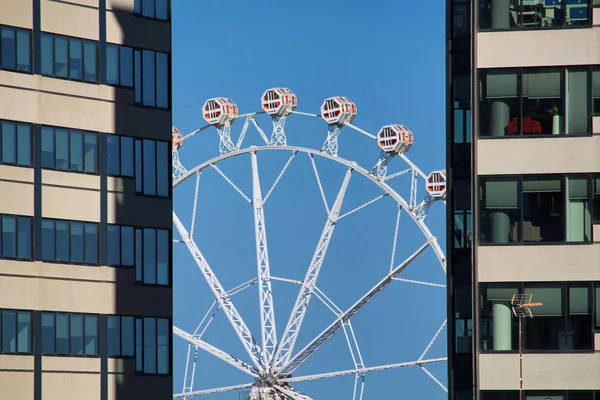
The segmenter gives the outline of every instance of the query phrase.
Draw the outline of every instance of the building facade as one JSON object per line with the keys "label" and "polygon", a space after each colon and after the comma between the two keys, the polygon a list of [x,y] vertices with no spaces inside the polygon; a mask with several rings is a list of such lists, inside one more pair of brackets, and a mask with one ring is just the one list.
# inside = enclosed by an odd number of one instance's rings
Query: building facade
{"label": "building facade", "polygon": [[[449,399],[516,400],[522,398],[528,400],[600,400],[600,0],[448,0],[447,5],[447,167],[450,191],[447,204]],[[512,309],[513,295],[519,295],[543,305],[531,308],[533,317],[522,319],[522,332]],[[520,338],[523,355],[520,369]]]}
{"label": "building facade", "polygon": [[77,400],[172,399],[171,319],[172,315],[171,256],[172,233],[171,170],[171,20],[169,0],[0,0],[0,398],[16,400]]}

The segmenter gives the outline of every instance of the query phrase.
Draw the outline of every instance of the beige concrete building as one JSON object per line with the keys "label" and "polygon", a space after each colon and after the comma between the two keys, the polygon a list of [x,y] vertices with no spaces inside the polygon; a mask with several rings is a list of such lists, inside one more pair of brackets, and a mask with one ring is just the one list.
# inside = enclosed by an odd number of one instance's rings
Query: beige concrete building
{"label": "beige concrete building", "polygon": [[169,0],[0,0],[0,399],[23,400],[77,400],[172,399],[171,318],[172,314],[171,263],[171,103],[170,87],[171,17]]}
{"label": "beige concrete building", "polygon": [[[516,400],[600,400],[600,0],[449,0],[447,4],[448,84],[447,112],[449,188],[448,213],[449,399]],[[532,317],[523,319],[522,333],[512,309],[512,296],[520,294],[543,305],[532,308]],[[520,338],[523,357],[520,369]]]}

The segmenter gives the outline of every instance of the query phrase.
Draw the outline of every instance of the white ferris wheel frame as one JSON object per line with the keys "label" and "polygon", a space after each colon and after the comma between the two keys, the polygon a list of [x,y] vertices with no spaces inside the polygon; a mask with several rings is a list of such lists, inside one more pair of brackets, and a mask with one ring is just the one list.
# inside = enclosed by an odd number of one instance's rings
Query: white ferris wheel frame
{"label": "white ferris wheel frame", "polygon": [[[266,386],[281,396],[272,398],[311,399],[288,385],[295,382],[349,375],[355,375],[353,399],[363,399],[365,373],[395,368],[418,366],[443,389],[448,390],[424,365],[431,363],[446,361],[447,357],[426,359],[426,355],[446,325],[444,321],[418,359],[410,362],[370,367],[365,366],[350,320],[394,280],[441,287],[446,285],[399,278],[404,269],[426,249],[431,247],[446,274],[446,258],[436,238],[423,222],[431,205],[441,199],[426,195],[422,201],[418,201],[418,180],[426,180],[427,176],[404,154],[397,154],[409,165],[407,169],[387,175],[387,165],[395,155],[383,152],[371,171],[361,167],[357,163],[338,156],[338,139],[341,129],[346,126],[376,141],[376,136],[349,123],[329,127],[327,137],[321,151],[310,148],[288,145],[284,127],[287,115],[273,117],[273,132],[269,139],[254,117],[264,111],[234,116],[245,121],[236,144],[232,142],[229,123],[221,126],[207,125],[182,137],[174,127],[173,158],[173,189],[191,177],[196,176],[193,210],[189,232],[173,211],[173,222],[182,239],[173,241],[185,244],[216,298],[193,334],[174,326],[173,333],[188,342],[188,358],[184,375],[183,391],[173,397],[189,399],[198,396]],[[390,196],[398,203],[398,208],[389,273],[350,307],[343,311],[315,285],[337,221],[362,209],[386,196]],[[296,281],[271,275],[269,261],[264,211],[264,205],[296,155],[302,153],[309,156],[328,217],[304,280]],[[257,277],[230,290],[225,290],[193,239],[200,177],[203,171],[211,167],[220,175],[253,207],[257,258]],[[355,366],[352,370],[292,377],[293,372],[342,328]],[[251,376],[256,380],[248,384],[193,391],[193,386],[198,348],[203,350]],[[188,170],[180,163],[178,150],[182,143],[202,131],[213,126],[218,130],[220,141],[220,155]],[[219,310],[224,312],[251,360],[249,364],[202,340],[203,335]],[[301,350],[294,354],[294,348],[311,298],[313,294],[331,310],[336,319]],[[281,339],[277,336],[271,281],[282,281],[302,286]],[[256,284],[259,288],[261,343],[257,342],[232,302],[231,296]],[[425,243],[402,263],[394,265],[401,210],[407,213],[425,236]],[[369,179],[383,190],[383,194],[344,214],[339,214],[353,171]],[[249,197],[216,166],[219,162],[245,154],[250,154],[253,180],[253,194]],[[333,205],[329,206],[314,159],[315,155],[337,162],[348,169]],[[266,151],[288,151],[291,155],[265,196],[262,195],[258,167],[257,154]],[[411,174],[411,198],[407,201],[385,182],[405,174]],[[265,144],[260,146],[241,147],[250,123],[255,127]],[[291,114],[315,117],[321,116],[292,110]]]}

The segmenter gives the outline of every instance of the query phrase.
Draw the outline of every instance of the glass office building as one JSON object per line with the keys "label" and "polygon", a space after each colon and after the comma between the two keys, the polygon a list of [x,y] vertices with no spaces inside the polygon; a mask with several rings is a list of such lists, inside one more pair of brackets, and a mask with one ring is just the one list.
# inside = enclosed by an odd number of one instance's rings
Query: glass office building
{"label": "glass office building", "polygon": [[[447,5],[447,166],[449,186],[447,223],[449,354],[449,399],[518,400],[521,376],[526,400],[600,400],[600,0],[448,0]],[[533,316],[523,321],[523,369],[520,373],[518,320],[511,310],[511,299],[514,294],[523,294],[544,305],[532,309]]]}
{"label": "glass office building", "polygon": [[171,21],[169,0],[0,0],[0,398],[16,400],[77,400],[172,399],[171,323],[172,311],[171,267],[171,119],[170,86]]}

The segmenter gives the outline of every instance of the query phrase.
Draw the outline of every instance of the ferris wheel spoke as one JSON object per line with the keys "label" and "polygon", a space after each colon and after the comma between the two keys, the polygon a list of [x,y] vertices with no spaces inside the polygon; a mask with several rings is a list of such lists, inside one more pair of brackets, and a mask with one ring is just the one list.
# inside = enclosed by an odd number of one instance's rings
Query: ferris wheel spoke
{"label": "ferris wheel spoke", "polygon": [[260,126],[254,117],[255,116],[249,116],[248,118],[253,124],[256,129],[259,133],[266,145],[269,145],[270,143],[268,138],[264,131]]}
{"label": "ferris wheel spoke", "polygon": [[320,178],[316,164],[314,159],[314,155],[312,153],[308,153],[309,158],[310,158],[313,169],[317,182],[326,210],[329,215],[330,211],[328,204]]}
{"label": "ferris wheel spoke", "polygon": [[277,346],[276,324],[275,320],[271,281],[266,229],[262,194],[260,184],[257,157],[256,153],[251,153],[251,158],[253,181],[253,200],[255,229],[258,282],[259,286],[260,318],[261,326],[263,365],[268,366],[270,364]]}
{"label": "ferris wheel spoke", "polygon": [[423,365],[447,361],[446,357],[442,358],[438,358],[407,362],[383,365],[379,366],[367,367],[359,369],[353,369],[334,372],[285,378],[282,378],[278,381],[285,382],[289,382],[289,383],[337,377],[348,375],[361,374],[365,374],[378,371]]}
{"label": "ferris wheel spoke", "polygon": [[429,351],[445,327],[448,320],[444,320],[442,324],[437,331],[421,355],[418,360],[422,360],[426,355]]}
{"label": "ferris wheel spoke", "polygon": [[274,385],[274,389],[275,388],[280,392],[285,395],[288,396],[294,400],[311,400],[313,399],[305,395],[299,393],[293,390],[286,388],[283,387],[279,385]]}
{"label": "ferris wheel spoke", "polygon": [[252,387],[255,383],[246,383],[248,384],[243,384],[231,386],[209,389],[201,390],[185,393],[176,394],[172,397],[175,399],[180,398],[190,398],[198,396],[208,395],[213,394],[220,393],[245,389]]}
{"label": "ferris wheel spoke", "polygon": [[394,278],[394,280],[399,281],[427,286],[438,287],[444,288],[447,286],[444,284],[434,283],[430,282],[414,280],[410,279],[402,278]]}
{"label": "ferris wheel spoke", "polygon": [[214,356],[229,364],[254,377],[258,377],[258,372],[255,368],[248,364],[211,345],[201,339],[190,334],[177,327],[173,326],[173,333],[178,336]]}
{"label": "ferris wheel spoke", "polygon": [[352,173],[353,169],[348,167],[342,184],[332,208],[329,214],[322,233],[298,295],[287,325],[276,353],[274,366],[276,367],[285,363],[290,359],[292,353],[303,322],[308,305],[315,286],[332,236]]}
{"label": "ferris wheel spoke", "polygon": [[446,392],[448,392],[448,391],[447,387],[436,378],[427,368],[420,364],[419,363],[419,367],[435,382]]}
{"label": "ferris wheel spoke", "polygon": [[266,195],[263,200],[263,205],[266,203],[269,197],[279,182],[285,172],[297,153],[297,151],[292,151],[292,153],[290,157],[282,169],[280,173],[268,191]]}
{"label": "ferris wheel spoke", "polygon": [[378,139],[377,138],[376,136],[350,123],[346,123],[345,125],[358,132],[374,140]]}
{"label": "ferris wheel spoke", "polygon": [[389,175],[386,175],[384,179],[386,181],[393,179],[411,172],[413,168],[409,168]]}
{"label": "ferris wheel spoke", "polygon": [[376,285],[364,295],[352,306],[332,323],[319,335],[308,344],[298,353],[286,362],[279,371],[279,376],[283,375],[290,374],[303,364],[309,358],[324,344],[342,327],[344,323],[352,318],[380,293],[397,276],[413,262],[431,243],[429,241],[424,244],[415,252],[388,274]]}
{"label": "ferris wheel spoke", "polygon": [[187,247],[190,252],[217,300],[230,322],[237,335],[252,361],[260,371],[262,370],[261,357],[262,359],[261,350],[241,316],[233,304],[229,296],[222,286],[218,279],[195,243],[189,236],[187,231],[177,216],[173,211],[173,222]]}
{"label": "ferris wheel spoke", "polygon": [[358,207],[355,208],[346,213],[341,215],[338,219],[338,221],[362,209],[382,199],[388,195],[390,194],[386,192],[383,193],[383,194],[374,198]]}
{"label": "ferris wheel spoke", "polygon": [[195,226],[195,222],[197,210],[198,196],[200,178],[202,171],[198,171],[197,173],[196,171],[196,179],[195,186],[194,199],[192,217],[190,229],[190,237],[194,237],[193,235]]}
{"label": "ferris wheel spoke", "polygon": [[250,119],[249,117],[245,119],[240,135],[237,142],[235,146],[235,150],[239,150],[245,137],[247,130],[249,126]]}
{"label": "ferris wheel spoke", "polygon": [[218,172],[235,190],[247,201],[251,204],[252,204],[252,202],[248,196],[236,185],[234,184],[230,178],[226,175],[214,164],[210,164],[210,166]]}

